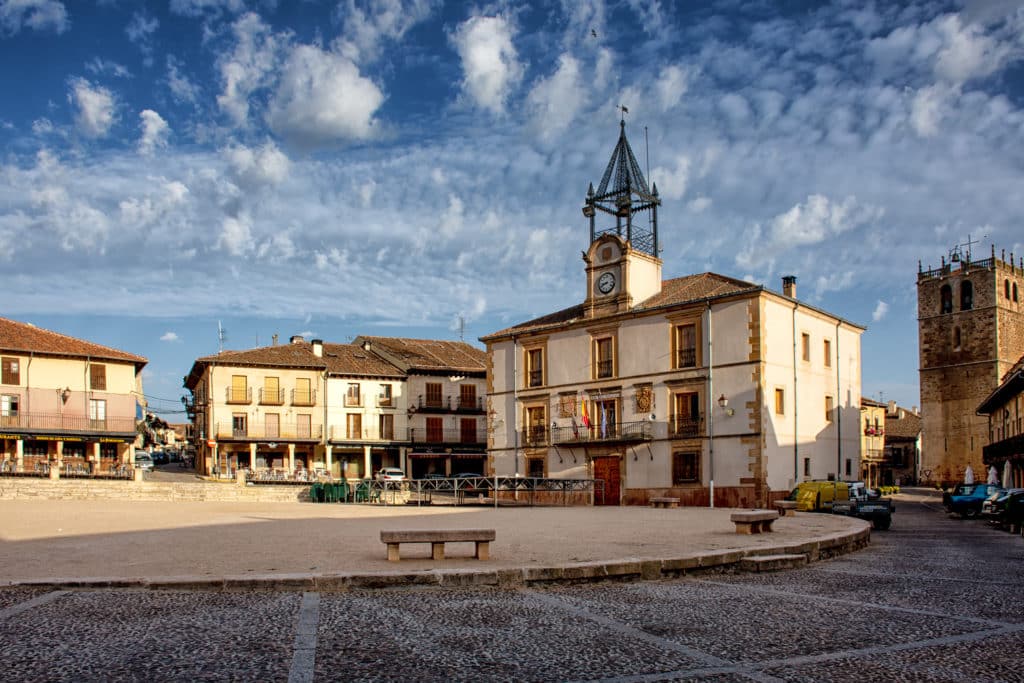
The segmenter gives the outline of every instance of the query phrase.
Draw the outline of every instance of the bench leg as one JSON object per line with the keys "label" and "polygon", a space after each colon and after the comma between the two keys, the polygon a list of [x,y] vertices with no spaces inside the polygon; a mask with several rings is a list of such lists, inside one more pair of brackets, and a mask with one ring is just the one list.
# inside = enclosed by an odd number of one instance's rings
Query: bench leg
{"label": "bench leg", "polygon": [[672,502],[668,504],[669,509],[670,508],[678,508],[678,503],[676,502]]}
{"label": "bench leg", "polygon": [[761,531],[767,533],[772,532],[772,525],[774,520],[769,520],[761,522]]}
{"label": "bench leg", "polygon": [[388,561],[392,561],[396,562],[399,561],[399,543],[387,543],[387,557]]}
{"label": "bench leg", "polygon": [[485,561],[489,559],[489,541],[477,541],[475,555],[476,559]]}
{"label": "bench leg", "polygon": [[754,525],[750,523],[742,522],[735,522],[736,528],[736,533],[741,534],[745,534],[749,535],[758,532],[753,529]]}
{"label": "bench leg", "polygon": [[432,560],[444,560],[444,542],[431,542],[432,550]]}

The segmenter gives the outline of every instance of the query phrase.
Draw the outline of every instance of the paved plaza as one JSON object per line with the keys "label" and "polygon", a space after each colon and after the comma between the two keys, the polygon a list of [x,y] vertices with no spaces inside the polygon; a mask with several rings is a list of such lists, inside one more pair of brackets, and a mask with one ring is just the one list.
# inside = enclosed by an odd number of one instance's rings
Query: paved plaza
{"label": "paved plaza", "polygon": [[937,491],[899,496],[892,531],[874,533],[869,548],[799,569],[767,574],[711,573],[659,581],[609,582],[508,590],[497,588],[318,591],[213,591],[0,589],[0,637],[4,654],[3,680],[248,680],[273,681],[386,680],[823,681],[1024,681],[1020,653],[1024,644],[1024,539],[985,527],[984,522],[946,518]]}

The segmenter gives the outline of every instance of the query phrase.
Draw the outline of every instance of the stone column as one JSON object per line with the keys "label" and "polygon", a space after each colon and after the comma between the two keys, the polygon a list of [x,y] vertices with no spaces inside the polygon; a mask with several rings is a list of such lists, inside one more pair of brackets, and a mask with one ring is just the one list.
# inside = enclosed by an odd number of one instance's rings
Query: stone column
{"label": "stone column", "polygon": [[15,449],[16,471],[21,473],[24,469],[24,439],[17,439],[15,442]]}
{"label": "stone column", "polygon": [[329,475],[333,477],[332,449],[334,448],[329,444],[325,446],[325,467]]}
{"label": "stone column", "polygon": [[407,454],[407,447],[403,446],[399,448],[400,462],[399,466],[405,473],[406,471],[406,476],[411,478],[411,474],[407,468],[408,463]]}
{"label": "stone column", "polygon": [[288,443],[288,469],[290,474],[294,475],[295,471],[295,443]]}
{"label": "stone column", "polygon": [[254,472],[256,471],[257,453],[257,443],[254,442],[249,445],[250,452],[250,456],[249,469]]}
{"label": "stone column", "polygon": [[101,445],[98,441],[93,444],[93,453],[91,459],[93,463],[93,472],[98,473],[101,468]]}
{"label": "stone column", "polygon": [[364,456],[364,478],[371,478],[373,473],[372,472],[371,446],[363,446]]}

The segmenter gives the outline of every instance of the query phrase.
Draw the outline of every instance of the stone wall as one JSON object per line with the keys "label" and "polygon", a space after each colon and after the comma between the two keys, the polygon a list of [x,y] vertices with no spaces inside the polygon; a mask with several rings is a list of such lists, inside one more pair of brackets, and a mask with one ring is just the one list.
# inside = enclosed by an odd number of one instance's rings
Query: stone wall
{"label": "stone wall", "polygon": [[175,483],[165,482],[135,482],[124,480],[109,480],[69,479],[55,480],[20,477],[2,477],[0,481],[0,500],[27,499],[129,500],[182,502],[186,501],[249,502],[308,502],[310,486],[293,486],[267,485],[241,486],[234,483],[204,482]]}

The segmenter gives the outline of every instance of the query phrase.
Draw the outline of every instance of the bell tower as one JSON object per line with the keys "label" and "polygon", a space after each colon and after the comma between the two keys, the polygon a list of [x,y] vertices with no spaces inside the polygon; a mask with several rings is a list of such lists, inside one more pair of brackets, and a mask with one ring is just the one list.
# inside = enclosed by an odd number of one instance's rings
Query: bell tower
{"label": "bell tower", "polygon": [[[587,287],[586,305],[588,317],[624,311],[660,292],[661,288],[661,267],[657,210],[661,203],[656,186],[649,187],[626,137],[624,117],[620,122],[620,134],[597,190],[590,184],[582,212],[589,221],[589,249],[582,254],[586,265]],[[642,213],[648,213],[648,221],[642,221]]]}

